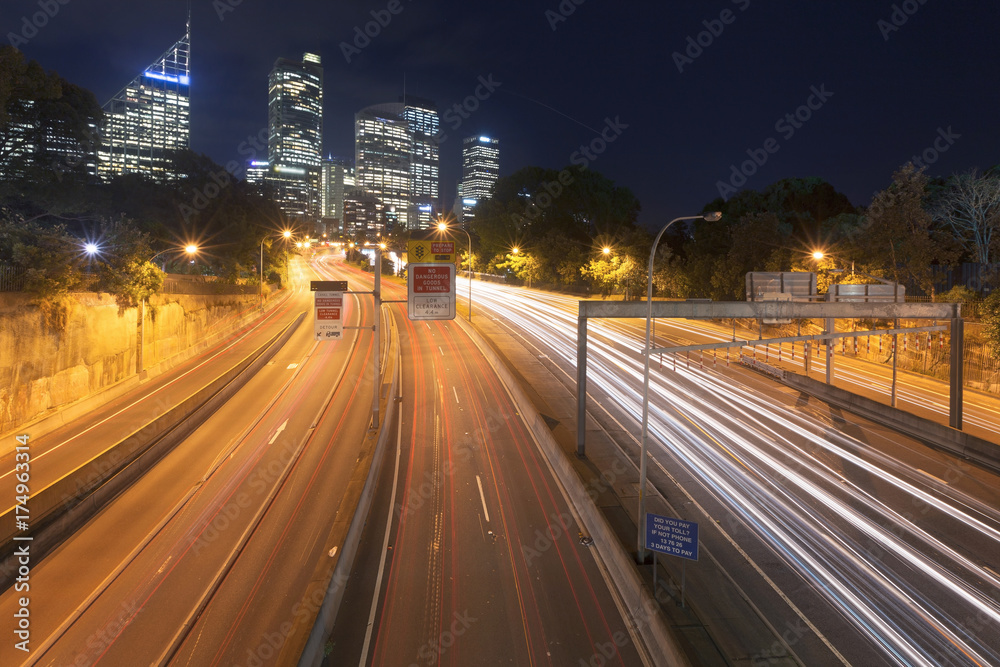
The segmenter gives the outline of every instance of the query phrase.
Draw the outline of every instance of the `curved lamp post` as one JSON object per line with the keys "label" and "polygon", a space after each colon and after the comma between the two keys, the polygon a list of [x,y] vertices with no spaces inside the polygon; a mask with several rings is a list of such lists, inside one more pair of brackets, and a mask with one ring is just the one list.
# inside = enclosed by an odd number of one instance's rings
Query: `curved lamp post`
{"label": "curved lamp post", "polygon": [[[463,228],[459,228],[467,235],[469,244],[469,321],[471,324],[472,318],[472,275],[473,261],[471,236],[468,231]],[[437,226],[439,231],[444,232],[450,231],[450,229],[445,222],[439,222]]]}
{"label": "curved lamp post", "polygon": [[679,221],[702,219],[711,222],[721,219],[721,212],[712,212],[702,215],[676,218],[667,223],[656,236],[651,249],[648,267],[647,294],[647,311],[644,354],[644,367],[641,446],[638,514],[637,527],[637,559],[640,564],[645,562],[646,552],[644,541],[645,533],[645,493],[647,477],[647,453],[648,431],[650,360],[651,352],[652,292],[652,276],[655,253],[660,239],[670,226]]}
{"label": "curved lamp post", "polygon": [[[138,325],[139,329],[136,362],[136,373],[139,374],[144,370],[144,327],[146,304],[146,297],[141,298],[141,306]],[[182,250],[189,255],[195,255],[198,251],[198,247],[193,244],[189,244]],[[176,252],[178,248],[168,248],[155,254],[147,261],[152,263],[155,258],[167,252]]]}

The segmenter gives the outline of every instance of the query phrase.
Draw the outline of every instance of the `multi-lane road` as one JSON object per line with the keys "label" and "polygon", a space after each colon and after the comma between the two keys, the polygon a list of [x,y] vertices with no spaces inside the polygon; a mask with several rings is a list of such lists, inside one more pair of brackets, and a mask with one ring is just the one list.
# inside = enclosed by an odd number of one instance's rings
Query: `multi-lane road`
{"label": "multi-lane road", "polygon": [[[773,626],[804,628],[786,648],[804,664],[1000,664],[1000,487],[997,476],[940,453],[910,439],[815,404],[739,369],[673,362],[669,358],[661,369],[655,363],[651,386],[652,458],[670,487],[678,483],[688,501],[687,517],[715,524],[706,539],[721,560],[734,550],[754,565],[758,580],[741,582],[750,598],[776,593],[778,602],[760,607]],[[576,299],[484,283],[474,292],[477,308],[488,311],[569,383],[575,378]],[[641,323],[621,321],[590,322],[589,380],[594,413],[613,405],[608,415],[637,433],[641,410]],[[680,334],[660,324],[659,335]]]}
{"label": "multi-lane road", "polygon": [[[403,356],[403,399],[396,449],[387,463],[387,513],[369,520],[389,523],[388,533],[379,525],[356,567],[359,577],[367,566],[375,572],[373,588],[350,592],[335,636],[331,664],[412,665],[583,664],[638,665],[644,662],[597,554],[589,542],[507,392],[459,322],[409,321],[399,304],[392,309],[399,323]],[[404,288],[383,283],[385,299],[405,299]],[[352,283],[366,280],[362,273]]]}
{"label": "multi-lane road", "polygon": [[[309,265],[295,265],[296,286],[282,305],[236,336],[85,418],[33,442],[38,479],[54,478],[142,425],[142,420],[199,386],[305,312],[305,319],[271,361],[196,431],[31,571],[32,651],[27,657],[0,642],[0,664],[274,664],[292,635],[306,630],[316,610],[300,604],[318,563],[329,557],[326,540],[370,424],[373,355],[380,354],[370,330],[349,330],[339,343],[314,343],[308,278],[347,279],[353,291],[371,290],[371,276],[323,254]],[[735,584],[784,641],[782,659],[805,664],[1000,664],[1000,488],[998,476],[778,387],[743,368],[668,362],[653,367],[651,418],[653,482],[665,497],[679,498],[678,515],[703,522],[704,551],[728,570],[744,572]],[[400,333],[403,399],[380,475],[380,490],[330,646],[333,664],[650,664],[631,616],[505,388],[460,322],[411,322],[398,302],[384,307]],[[514,337],[570,389],[575,379],[576,299],[477,281],[476,309]],[[633,456],[641,406],[641,322],[591,322],[590,407],[599,422],[616,425],[621,447]],[[725,335],[694,323],[660,323],[660,344],[681,338],[700,342]],[[370,296],[348,298],[348,321],[368,325],[375,316]],[[984,429],[996,428],[995,406],[969,403],[965,415]],[[0,617],[11,618],[19,603],[12,588],[0,595]],[[382,298],[402,301],[406,288],[386,280]],[[903,395],[928,405],[939,398]]]}

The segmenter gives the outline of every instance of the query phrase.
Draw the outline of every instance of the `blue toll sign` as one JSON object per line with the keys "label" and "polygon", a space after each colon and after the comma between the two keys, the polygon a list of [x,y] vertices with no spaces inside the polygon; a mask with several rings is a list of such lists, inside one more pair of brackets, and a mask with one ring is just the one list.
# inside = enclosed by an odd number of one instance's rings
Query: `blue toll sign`
{"label": "blue toll sign", "polygon": [[698,560],[698,523],[647,513],[646,518],[646,548],[651,550],[692,560]]}

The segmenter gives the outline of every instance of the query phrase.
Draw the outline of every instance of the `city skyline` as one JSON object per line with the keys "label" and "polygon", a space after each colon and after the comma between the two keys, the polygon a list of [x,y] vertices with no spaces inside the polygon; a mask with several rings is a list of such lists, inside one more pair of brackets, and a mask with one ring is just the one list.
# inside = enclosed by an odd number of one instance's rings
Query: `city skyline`
{"label": "city skyline", "polygon": [[[648,227],[673,214],[693,211],[731,188],[761,189],[782,178],[816,176],[828,181],[857,205],[866,205],[902,163],[916,156],[934,177],[996,164],[1000,138],[987,114],[997,92],[982,84],[999,63],[986,46],[997,11],[991,7],[945,7],[930,3],[903,6],[847,3],[804,7],[794,3],[721,2],[718,7],[665,7],[607,15],[581,4],[564,16],[556,3],[530,8],[468,8],[451,2],[408,5],[386,25],[364,31],[380,7],[323,5],[303,0],[279,9],[244,4],[195,7],[192,31],[197,74],[193,79],[191,147],[221,164],[265,156],[258,138],[264,124],[262,83],[276,57],[308,51],[321,55],[327,68],[323,154],[352,155],[354,112],[405,93],[437,100],[441,114],[441,175],[443,206],[450,206],[460,174],[460,138],[478,133],[505,137],[504,176],[530,164],[559,170],[577,159],[634,191],[644,206],[639,221]],[[37,10],[35,2],[13,1],[8,28],[27,55],[105,100],[152,60],[158,44],[172,44],[186,16],[183,3],[153,0],[140,7],[114,2],[101,14],[68,3],[42,28],[25,32],[21,19]],[[608,121],[623,126],[621,135],[597,154]],[[830,93],[816,110],[808,107],[813,88]],[[508,36],[520,34],[528,46],[510,50]],[[942,151],[934,146],[942,132],[956,138]]]}

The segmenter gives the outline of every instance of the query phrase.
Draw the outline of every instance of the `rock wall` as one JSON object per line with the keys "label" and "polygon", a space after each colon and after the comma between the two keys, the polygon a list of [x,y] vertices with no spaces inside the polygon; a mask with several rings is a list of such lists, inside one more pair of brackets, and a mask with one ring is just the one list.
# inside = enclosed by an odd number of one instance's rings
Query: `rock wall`
{"label": "rock wall", "polygon": [[[19,293],[0,293],[0,433],[4,433],[127,378],[136,372],[137,308],[120,311],[108,294],[80,293],[71,295],[67,326],[62,332],[48,328],[38,307],[31,304],[30,296]],[[235,325],[240,316],[258,304],[257,295],[186,295],[170,294],[153,297],[146,308],[144,364],[147,369],[181,352],[208,336]]]}

